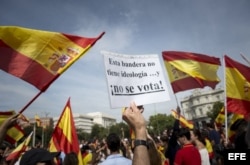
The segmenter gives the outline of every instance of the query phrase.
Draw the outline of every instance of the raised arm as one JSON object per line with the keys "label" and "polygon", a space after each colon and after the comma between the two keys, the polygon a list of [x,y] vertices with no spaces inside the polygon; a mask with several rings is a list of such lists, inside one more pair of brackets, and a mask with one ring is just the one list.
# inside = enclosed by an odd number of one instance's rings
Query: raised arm
{"label": "raised arm", "polygon": [[150,165],[149,156],[148,152],[147,145],[143,145],[148,143],[146,143],[147,137],[146,126],[146,122],[141,112],[141,110],[139,110],[134,102],[132,103],[131,103],[130,107],[126,108],[126,109],[123,113],[123,120],[124,120],[132,127],[135,132],[135,141],[139,142],[140,145],[136,145],[134,151],[133,161],[133,165]]}

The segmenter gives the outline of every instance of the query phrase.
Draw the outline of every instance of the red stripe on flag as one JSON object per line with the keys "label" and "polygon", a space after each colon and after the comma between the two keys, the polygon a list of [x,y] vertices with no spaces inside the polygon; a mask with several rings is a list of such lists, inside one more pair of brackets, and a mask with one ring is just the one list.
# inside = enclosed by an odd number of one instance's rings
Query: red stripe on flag
{"label": "red stripe on flag", "polygon": [[[1,54],[5,54],[1,58],[0,64],[0,68],[6,72],[11,74],[24,80],[30,83],[36,87],[41,90],[46,86],[48,82],[52,80],[55,76],[46,69],[40,64],[28,57],[16,51],[7,45],[1,40],[0,41],[0,46]],[[25,71],[30,70],[29,73]],[[40,78],[43,77],[43,79]]]}
{"label": "red stripe on flag", "polygon": [[217,81],[207,81],[197,78],[189,77],[187,77],[185,78],[173,81],[171,84],[174,92],[175,93],[186,90],[188,90],[196,88],[203,88],[204,86],[208,86],[212,88],[212,89],[216,89],[215,88],[218,83]]}
{"label": "red stripe on flag", "polygon": [[162,54],[163,54],[163,58],[168,61],[181,60],[192,60],[200,62],[208,63],[212,64],[221,65],[220,60],[219,58],[206,55],[202,54],[195,53],[189,52],[173,51],[163,51]]}
{"label": "red stripe on flag", "polygon": [[84,48],[90,45],[92,46],[95,42],[97,39],[98,38],[89,38],[76,36],[70,35],[64,33],[60,33],[76,44]]}
{"label": "red stripe on flag", "polygon": [[245,118],[246,117],[250,114],[250,109],[248,108],[247,110],[246,107],[250,107],[250,103],[249,101],[241,100],[243,99],[228,98],[227,96],[227,110],[230,112],[238,114],[242,114]]}
{"label": "red stripe on flag", "polygon": [[231,68],[239,71],[247,80],[248,81],[250,82],[250,75],[249,73],[250,67],[249,67],[234,60],[226,56],[225,55],[225,60],[226,66],[227,68]]}

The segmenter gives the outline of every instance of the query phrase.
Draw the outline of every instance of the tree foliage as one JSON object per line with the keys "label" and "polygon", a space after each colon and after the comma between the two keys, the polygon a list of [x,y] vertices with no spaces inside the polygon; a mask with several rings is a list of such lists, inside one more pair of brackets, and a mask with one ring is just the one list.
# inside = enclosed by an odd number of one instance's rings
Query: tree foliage
{"label": "tree foliage", "polygon": [[101,138],[106,137],[108,133],[108,129],[106,129],[102,126],[101,126],[98,124],[94,124],[92,127],[91,133],[90,134],[90,138]]}
{"label": "tree foliage", "polygon": [[112,131],[112,133],[116,133],[118,135],[122,138],[128,137],[130,136],[129,131],[129,126],[123,122],[119,122],[121,123],[118,123],[114,125],[111,126],[109,130],[110,134]]}
{"label": "tree foliage", "polygon": [[218,115],[224,105],[224,103],[222,102],[218,102],[220,101],[216,102],[213,104],[213,106],[212,110],[207,113],[207,115],[210,119],[211,118],[212,121],[214,121]]}
{"label": "tree foliage", "polygon": [[175,120],[173,116],[172,115],[160,114],[156,114],[158,115],[150,116],[149,121],[148,128],[150,133],[152,133],[158,135],[162,133],[166,128],[170,128],[173,127],[174,121]]}

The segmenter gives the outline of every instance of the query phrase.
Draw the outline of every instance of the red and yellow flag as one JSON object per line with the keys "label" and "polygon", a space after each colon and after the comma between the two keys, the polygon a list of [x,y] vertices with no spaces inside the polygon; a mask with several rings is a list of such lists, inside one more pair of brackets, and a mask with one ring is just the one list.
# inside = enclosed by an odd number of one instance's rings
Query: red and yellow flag
{"label": "red and yellow flag", "polygon": [[231,142],[234,142],[234,139],[236,134],[235,130],[231,130],[232,125],[237,121],[237,120],[242,119],[245,117],[243,115],[237,114],[232,113],[230,116],[230,119],[228,125],[228,137]]}
{"label": "red and yellow flag", "polygon": [[192,121],[188,121],[184,116],[180,115],[178,119],[178,114],[175,110],[171,110],[171,114],[172,114],[174,118],[179,120],[182,127],[188,127],[189,129],[193,129],[194,127],[194,125]]}
{"label": "red and yellow flag", "polygon": [[14,159],[18,159],[22,153],[26,150],[27,146],[28,146],[32,136],[33,132],[31,132],[29,136],[21,143],[7,156],[6,160],[8,161]]}
{"label": "red and yellow flag", "polygon": [[225,125],[225,109],[223,106],[222,108],[215,119],[215,123],[217,127],[221,127],[224,123]]}
{"label": "red and yellow flag", "polygon": [[226,76],[226,88],[227,110],[230,112],[243,115],[246,117],[249,115],[250,111],[249,106],[250,108],[250,67],[248,67],[238,62],[233,60],[227,56],[225,54],[224,58],[226,67],[225,70]]}
{"label": "red and yellow flag", "polygon": [[60,151],[65,153],[65,154],[69,153],[73,151],[74,152],[79,155],[78,156],[79,164],[82,165],[82,158],[79,146],[78,138],[77,135],[74,121],[71,109],[70,103],[70,99],[68,99],[67,103],[60,117],[52,134],[52,137],[49,144],[49,150],[52,152],[58,152]]}
{"label": "red and yellow flag", "polygon": [[11,26],[0,26],[0,50],[1,54],[0,59],[0,69],[21,79],[31,84],[40,90],[45,91],[53,81],[57,78],[69,67],[92,47],[98,39],[100,39],[104,33],[102,33],[99,37],[95,38],[88,38],[71,35],[57,32],[53,32],[31,29],[21,27]]}
{"label": "red and yellow flag", "polygon": [[219,77],[217,76],[217,72],[220,65],[221,65],[220,60],[219,58],[214,57],[201,54],[193,53],[189,52],[169,51],[163,51],[162,54],[167,72],[171,83],[172,88],[174,93],[191,89],[198,88],[203,88],[206,86],[208,86],[214,89],[216,86],[220,81]]}
{"label": "red and yellow flag", "polygon": [[38,127],[41,127],[42,126],[42,122],[39,116],[37,115],[35,115],[35,120]]}
{"label": "red and yellow flag", "polygon": [[[14,144],[18,141],[24,136],[24,132],[22,128],[17,124],[8,129],[7,134],[6,132],[5,140],[12,144]],[[15,114],[15,111],[7,111],[3,112],[0,112],[0,125],[8,118]]]}

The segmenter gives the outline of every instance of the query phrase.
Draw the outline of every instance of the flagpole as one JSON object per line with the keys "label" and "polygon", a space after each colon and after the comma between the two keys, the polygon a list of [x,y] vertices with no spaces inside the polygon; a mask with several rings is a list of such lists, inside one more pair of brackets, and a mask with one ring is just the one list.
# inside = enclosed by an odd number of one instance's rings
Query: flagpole
{"label": "flagpole", "polygon": [[33,142],[32,140],[32,146],[35,147],[35,143],[36,131],[36,122],[34,122],[33,131],[33,140],[32,138]]}
{"label": "flagpole", "polygon": [[42,147],[44,147],[44,127],[42,125]]}
{"label": "flagpole", "polygon": [[[182,112],[184,113],[182,114],[185,118],[184,111],[181,110],[178,100],[176,94],[174,94],[177,104],[177,105],[181,111]],[[181,113],[180,112],[180,114],[181,114]]]}
{"label": "flagpole", "polygon": [[223,58],[223,67],[224,65],[223,69],[224,73],[223,76],[224,74],[224,102],[225,116],[225,130],[226,140],[226,144],[228,141],[228,123],[227,119],[228,121],[227,116],[227,97],[226,92],[227,94],[226,89],[226,73],[225,68],[226,70],[225,61],[225,56],[223,56],[222,60]]}
{"label": "flagpole", "polygon": [[32,103],[42,94],[42,91],[41,91],[34,97],[33,98],[33,99],[28,102],[19,112],[20,114]]}

